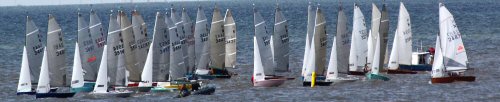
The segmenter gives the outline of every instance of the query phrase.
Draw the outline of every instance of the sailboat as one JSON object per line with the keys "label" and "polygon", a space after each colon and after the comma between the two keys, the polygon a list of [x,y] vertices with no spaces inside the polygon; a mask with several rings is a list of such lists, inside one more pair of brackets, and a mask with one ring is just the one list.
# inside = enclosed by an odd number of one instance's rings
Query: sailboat
{"label": "sailboat", "polygon": [[187,11],[184,7],[182,10],[181,17],[181,19],[183,23],[183,32],[185,36],[185,45],[184,45],[187,49],[187,56],[188,60],[187,64],[188,70],[188,75],[193,75],[195,70],[195,50],[194,31],[194,27],[193,23],[191,19],[187,13]]}
{"label": "sailboat", "polygon": [[226,11],[226,13],[224,19],[224,27],[225,43],[226,41],[225,48],[225,68],[236,68],[236,62],[237,48],[236,46],[237,40],[236,25],[231,12],[228,8]]}
{"label": "sailboat", "polygon": [[380,23],[381,13],[377,6],[373,2],[372,4],[372,16],[371,25],[371,29],[369,32],[367,43],[368,47],[367,60],[366,66],[367,68],[371,68],[372,66],[373,58],[377,41],[379,34],[379,29]]}
{"label": "sailboat", "polygon": [[289,64],[289,44],[288,25],[287,20],[282,13],[280,7],[279,9],[279,5],[277,5],[275,12],[274,32],[271,39],[273,56],[273,60],[276,65],[276,69],[274,69],[278,72],[285,72],[290,71]]}
{"label": "sailboat", "polygon": [[254,6],[254,19],[255,33],[253,42],[254,46],[254,67],[253,71],[252,80],[253,86],[262,87],[276,87],[282,85],[286,80],[284,77],[275,75],[275,70],[274,68],[276,67],[273,62],[273,56],[271,50],[270,40],[271,34],[268,33],[264,20],[258,11],[257,11]]}
{"label": "sailboat", "polygon": [[172,7],[171,9],[170,18],[173,23],[176,27],[177,30],[176,33],[180,40],[180,46],[182,46],[181,49],[182,57],[184,65],[183,71],[179,72],[185,74],[182,76],[184,76],[188,75],[189,71],[189,66],[188,51],[186,41],[186,34],[185,36],[186,31],[183,29],[187,29],[184,26],[183,20],[177,15],[176,10]]}
{"label": "sailboat", "polygon": [[201,79],[213,79],[216,77],[214,76],[210,76],[209,63],[209,46],[208,39],[209,35],[208,34],[209,30],[207,29],[208,27],[207,19],[203,10],[200,5],[198,8],[196,21],[194,33],[195,37],[195,45],[197,49],[195,50],[196,62],[196,69],[195,73],[198,78]]}
{"label": "sailboat", "polygon": [[[31,17],[27,16],[26,27],[26,42],[24,47],[25,49],[23,53],[23,58],[22,60],[20,73],[17,94],[18,95],[26,94],[33,95],[36,93],[32,85],[35,85],[38,81],[40,70],[40,66],[42,59],[44,46],[42,42],[42,36],[39,32],[38,28],[33,21]],[[26,56],[26,60],[25,61],[24,56]]]}
{"label": "sailboat", "polygon": [[167,26],[165,22],[163,14],[157,11],[154,29],[153,39],[149,49],[148,54],[146,58],[146,62],[141,75],[141,83],[139,83],[139,91],[144,92],[148,92],[151,90],[155,91],[155,92],[159,91],[157,88],[151,89],[152,87],[157,86],[161,86],[168,81],[168,74],[170,63],[170,42],[168,30]]}
{"label": "sailboat", "polygon": [[[351,82],[358,80],[358,78],[352,77],[345,77],[339,76],[339,71],[344,71],[345,73],[348,69],[348,60],[344,60],[349,58],[349,46],[350,48],[349,42],[350,42],[348,29],[347,26],[347,18],[345,14],[344,13],[342,6],[339,6],[338,18],[337,23],[337,32],[333,42],[330,58],[328,65],[326,76],[326,81],[332,82],[336,83]],[[339,70],[339,69],[343,69],[344,70]]]}
{"label": "sailboat", "polygon": [[[87,83],[84,81],[85,77],[86,76],[88,80],[92,80],[95,81],[97,74],[97,70],[95,70],[96,65],[98,65],[96,61],[97,57],[94,55],[96,51],[95,50],[94,42],[91,37],[92,37],[90,33],[89,26],[84,19],[82,15],[83,14],[78,13],[78,40],[75,45],[75,51],[73,63],[73,67],[71,81],[71,92],[89,92],[93,90],[94,83],[92,81],[92,85],[87,84],[89,85],[85,86],[84,84]],[[84,47],[83,48],[83,53],[80,53],[80,46]],[[86,70],[84,71],[83,66],[85,66]],[[82,63],[82,56],[84,60]]]}
{"label": "sailboat", "polygon": [[[121,16],[115,16],[112,14],[110,14],[109,25],[107,39],[107,44],[103,46],[103,51],[101,60],[98,72],[96,83],[94,89],[90,94],[97,96],[106,96],[127,97],[131,95],[132,91],[127,90],[119,87],[126,87],[126,80],[125,76],[126,72],[125,55],[125,47],[122,39],[123,39],[122,31],[118,22],[117,18]],[[108,46],[112,48],[113,49],[108,49]]]}
{"label": "sailboat", "polygon": [[[123,40],[123,46],[124,58],[120,59],[121,60],[125,60],[124,64],[123,68],[124,66],[126,68],[125,79],[124,81],[126,81],[127,85],[123,87],[130,86],[137,86],[141,79],[140,80],[140,76],[142,69],[142,67],[140,71],[138,67],[139,63],[136,58],[137,43],[134,38],[133,30],[133,26],[126,15],[124,11],[119,11],[117,16],[117,20],[121,30],[121,36],[122,34],[121,40]],[[118,77],[116,78],[122,78],[120,77],[122,76]],[[122,67],[123,66],[119,66],[120,67]],[[111,71],[114,72],[116,71]]]}
{"label": "sailboat", "polygon": [[54,16],[49,14],[47,38],[47,46],[44,51],[40,73],[39,82],[37,86],[36,98],[43,98],[52,97],[63,98],[72,97],[76,94],[74,92],[66,93],[50,92],[52,87],[66,87],[66,80],[65,59],[65,51],[63,37],[61,29]]}
{"label": "sailboat", "polygon": [[450,83],[456,81],[475,81],[476,77],[467,75],[467,71],[472,70],[468,66],[468,61],[466,51],[464,45],[462,41],[461,35],[456,24],[453,16],[445,6],[443,3],[439,3],[439,25],[440,33],[438,36],[436,43],[436,52],[433,64],[433,70],[431,76],[432,77],[430,83]]}
{"label": "sailboat", "polygon": [[[133,34],[135,42],[135,57],[137,62],[136,63],[136,68],[135,70],[139,72],[131,72],[129,71],[130,74],[129,79],[132,82],[129,82],[129,86],[138,86],[139,82],[140,84],[141,77],[140,79],[141,75],[143,69],[147,54],[150,43],[147,32],[147,26],[142,17],[139,11],[135,10],[133,10],[132,13],[132,26]],[[135,78],[139,78],[138,80]]]}
{"label": "sailboat", "polygon": [[361,11],[358,4],[355,3],[354,6],[353,27],[351,44],[349,56],[349,69],[348,74],[351,75],[365,75],[366,71],[365,66],[367,59],[367,55],[366,55],[368,51],[367,46],[367,38],[368,36],[366,28],[365,20],[364,16]]}
{"label": "sailboat", "polygon": [[230,72],[225,68],[225,41],[224,24],[224,20],[222,17],[220,13],[219,7],[216,5],[213,12],[212,23],[210,30],[209,39],[208,38],[209,42],[210,49],[209,51],[210,65],[209,67],[211,71],[211,75],[216,77],[217,78],[230,78],[231,76]]}
{"label": "sailboat", "polygon": [[311,43],[314,30],[315,16],[315,12],[312,7],[311,4],[311,2],[309,2],[308,9],[308,17],[307,26],[306,41],[304,51],[305,49],[304,53],[302,69],[302,77],[304,77],[306,76],[307,64],[309,56],[309,50],[311,47]]}
{"label": "sailboat", "polygon": [[400,6],[400,8],[398,22],[397,28],[395,32],[395,35],[392,48],[388,66],[389,67],[387,73],[390,74],[414,74],[418,73],[410,70],[400,69],[400,67],[412,67],[412,32],[411,27],[410,16],[403,3],[401,1]]}
{"label": "sailboat", "polygon": [[326,47],[327,43],[326,28],[326,20],[321,10],[317,7],[315,19],[314,30],[311,43],[311,47],[309,50],[309,55],[306,56],[310,57],[306,60],[309,62],[305,62],[307,66],[306,71],[303,81],[303,86],[310,86],[312,87],[316,85],[323,86],[328,86],[334,82],[332,82],[326,81],[326,77],[325,73],[326,67],[325,68],[326,56]]}
{"label": "sailboat", "polygon": [[382,8],[381,17],[380,23],[378,36],[374,53],[373,60],[370,72],[366,74],[367,79],[373,79],[386,81],[390,80],[389,78],[384,76],[380,74],[380,70],[384,68],[385,53],[386,51],[385,50],[387,46],[387,38],[389,27],[389,18],[387,9],[386,4],[383,4]]}
{"label": "sailboat", "polygon": [[107,37],[106,31],[103,30],[102,24],[100,19],[96,12],[97,11],[91,10],[90,15],[89,28],[91,37],[94,43],[94,55],[89,57],[88,59],[82,59],[82,61],[84,61],[91,62],[90,67],[88,70],[95,74],[86,74],[88,73],[87,68],[83,67],[85,73],[84,76],[85,84],[84,82],[84,87],[91,87],[95,86],[95,81],[97,77],[98,68],[102,59],[103,48],[106,43],[106,35]]}

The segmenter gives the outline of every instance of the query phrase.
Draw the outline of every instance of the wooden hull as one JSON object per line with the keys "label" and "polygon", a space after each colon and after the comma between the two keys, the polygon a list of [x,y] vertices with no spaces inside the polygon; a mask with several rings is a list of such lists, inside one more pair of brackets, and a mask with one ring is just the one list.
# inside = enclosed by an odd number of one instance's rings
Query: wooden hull
{"label": "wooden hull", "polygon": [[417,72],[408,70],[398,70],[400,69],[396,70],[389,70],[391,69],[387,70],[387,74],[417,74]]}
{"label": "wooden hull", "polygon": [[266,79],[262,81],[254,81],[253,84],[254,86],[259,87],[276,87],[281,85],[287,80],[285,79]]}
{"label": "wooden hull", "polygon": [[437,83],[451,83],[455,81],[462,81],[471,82],[475,81],[476,77],[474,76],[450,76],[452,77],[447,77],[435,78],[431,78],[431,82],[432,84]]}
{"label": "wooden hull", "polygon": [[71,93],[38,93],[34,94],[36,95],[36,98],[67,98],[72,97],[77,93],[73,93],[73,92]]}

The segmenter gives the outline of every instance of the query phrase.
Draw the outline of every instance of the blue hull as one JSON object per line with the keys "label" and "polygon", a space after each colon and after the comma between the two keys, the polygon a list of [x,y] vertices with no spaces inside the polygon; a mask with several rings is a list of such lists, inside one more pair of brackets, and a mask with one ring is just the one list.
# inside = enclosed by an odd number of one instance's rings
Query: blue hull
{"label": "blue hull", "polygon": [[35,95],[37,93],[35,92],[18,92],[15,94],[20,95]]}
{"label": "blue hull", "polygon": [[407,65],[399,64],[399,69],[403,70],[418,71],[432,71],[432,65],[428,64],[424,64],[412,65]]}
{"label": "blue hull", "polygon": [[72,97],[77,93],[36,93],[36,98],[67,98]]}
{"label": "blue hull", "polygon": [[78,93],[79,92],[89,92],[93,91],[95,84],[95,82],[85,82],[83,87],[72,88],[71,87],[70,92]]}

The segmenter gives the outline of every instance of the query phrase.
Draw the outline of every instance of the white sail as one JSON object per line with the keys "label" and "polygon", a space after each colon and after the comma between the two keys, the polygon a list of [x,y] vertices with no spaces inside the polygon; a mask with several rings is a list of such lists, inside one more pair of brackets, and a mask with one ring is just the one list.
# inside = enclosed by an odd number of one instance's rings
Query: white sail
{"label": "white sail", "polygon": [[103,49],[104,53],[110,53],[106,55],[103,54],[102,57],[106,56],[106,58],[102,58],[101,62],[104,60],[106,60],[108,64],[106,66],[110,73],[107,73],[109,77],[109,79],[110,85],[117,86],[121,86],[125,85],[126,69],[127,66],[125,58],[125,52],[126,52],[125,48],[130,46],[125,46],[124,36],[125,36],[120,27],[119,22],[121,22],[116,19],[120,17],[121,16],[115,16],[112,12],[110,15],[108,31],[106,45],[110,47],[110,49],[104,50]]}
{"label": "white sail", "polygon": [[106,93],[108,88],[108,59],[107,54],[108,52],[107,45],[104,45],[103,50],[105,52],[103,52],[100,64],[96,81],[93,92],[96,93]]}
{"label": "white sail", "polygon": [[84,83],[83,71],[81,59],[80,55],[79,46],[77,42],[75,45],[75,52],[74,56],[72,72],[71,85],[72,88],[81,87],[83,87]]}
{"label": "white sail", "polygon": [[314,30],[314,37],[312,42],[315,43],[315,51],[316,58],[315,63],[316,67],[315,71],[317,76],[321,76],[325,74],[326,69],[325,64],[326,66],[326,51],[327,45],[326,26],[326,20],[321,10],[318,6],[316,13],[316,16]]}
{"label": "white sail", "polygon": [[399,56],[398,51],[401,49],[398,49],[399,43],[400,43],[399,36],[397,36],[398,32],[398,31],[396,28],[395,34],[396,36],[394,38],[390,55],[389,60],[388,69],[393,70],[395,70],[399,68],[399,65],[398,60]]}
{"label": "white sail", "polygon": [[378,39],[376,45],[372,64],[371,71],[372,74],[379,74],[379,71],[381,67],[380,66],[381,62],[380,64],[381,59],[380,61],[381,53],[380,47],[381,45],[381,39]]}
{"label": "white sail", "polygon": [[[347,72],[349,68],[349,60],[350,50],[350,46],[351,40],[350,38],[351,34],[348,29],[347,26],[347,18],[342,7],[339,7],[338,18],[337,19],[336,37],[334,38],[336,41],[337,42],[333,42],[335,46],[335,50],[337,54],[335,54],[335,60],[338,60],[333,64],[336,64],[336,70],[342,72]],[[332,49],[334,48],[333,46]]]}
{"label": "white sail", "polygon": [[[153,76],[153,55],[154,51],[153,49],[153,45],[150,45],[150,47],[147,55],[146,60],[141,76],[141,83],[140,81],[139,86],[148,86],[146,87],[152,86]],[[153,39],[154,41],[154,38]]]}
{"label": "white sail", "polygon": [[[94,39],[93,41],[92,36],[90,33],[89,25],[85,20],[82,14],[78,12],[78,28],[77,33],[78,31],[77,43],[80,48],[74,50],[79,50],[79,60],[80,66],[78,67],[82,67],[79,69],[83,69],[82,71],[77,73],[81,73],[85,72],[85,73],[80,75],[85,79],[89,81],[95,81],[96,79],[99,62],[96,62],[97,59],[96,54],[96,49]],[[79,81],[74,83],[82,83],[83,86],[83,80],[77,80]],[[74,80],[72,80],[71,84],[73,87]]]}
{"label": "white sail", "polygon": [[50,83],[52,87],[62,87],[67,86],[66,79],[66,75],[65,50],[63,38],[62,31],[54,16],[53,15],[49,15],[48,27],[47,38],[47,51],[48,57],[47,55],[48,66],[50,74]]}
{"label": "white sail", "polygon": [[[412,46],[412,32],[411,27],[410,16],[407,10],[402,2],[400,4],[400,8],[398,22],[396,33],[394,38],[393,49],[392,47],[391,55],[392,57],[394,53],[395,59],[389,59],[392,60],[389,65],[394,65],[389,67],[389,68],[393,69],[397,69],[399,66],[399,64],[409,65],[411,64]],[[392,52],[392,51],[396,51],[394,52]]]}
{"label": "white sail", "polygon": [[305,75],[307,64],[308,61],[307,60],[309,55],[309,51],[311,43],[314,30],[315,17],[315,13],[311,5],[311,3],[309,3],[308,9],[307,13],[308,12],[307,30],[306,37],[306,42],[304,50],[303,64],[302,67],[302,76],[306,76]]}
{"label": "white sail", "polygon": [[[316,61],[316,53],[315,44],[316,46],[315,42],[312,42],[311,44],[311,48],[309,49],[310,51],[309,56],[307,56],[308,58],[306,66],[307,67],[305,73],[305,75],[303,81],[310,82],[312,81],[312,72],[315,72],[317,68]],[[313,40],[315,37],[316,36],[312,36]]]}
{"label": "white sail", "polygon": [[336,64],[340,61],[337,60],[338,56],[337,51],[337,46],[336,37],[334,37],[333,43],[332,47],[329,61],[327,71],[326,78],[329,79],[336,79],[338,76],[338,72],[339,72],[338,68],[338,64]]}
{"label": "white sail", "polygon": [[186,49],[187,47],[187,55],[188,61],[186,64],[188,68],[188,73],[193,73],[193,72],[195,69],[195,44],[194,46],[195,41],[193,33],[194,28],[193,23],[191,19],[187,13],[186,9],[183,8],[182,10],[181,19],[183,23],[183,32],[185,35],[185,43],[184,45]]}
{"label": "white sail", "polygon": [[[94,41],[95,50],[94,51],[96,60],[92,62],[96,64],[94,64],[92,65],[94,70],[93,70],[95,74],[90,74],[88,75],[90,79],[84,79],[92,81],[96,80],[98,68],[101,61],[103,50],[104,45],[106,45],[107,36],[106,32],[108,32],[103,29],[103,25],[101,22],[100,18],[94,10],[91,10],[90,15],[89,27],[91,36],[93,41]],[[90,61],[95,57],[91,57]],[[87,74],[84,75],[87,76]],[[83,61],[85,61],[84,59]]]}
{"label": "white sail", "polygon": [[[125,62],[126,60],[125,66],[127,70],[126,70],[128,73],[128,77],[127,75],[126,79],[129,79],[125,81],[130,81],[137,82],[141,80],[140,77],[140,75],[142,71],[142,67],[139,67],[139,63],[136,58],[137,44],[139,44],[135,41],[133,31],[133,27],[130,22],[130,21],[127,16],[123,11],[120,11],[118,15],[119,19],[118,17],[119,24],[121,28],[121,35],[123,42],[123,46],[125,57]],[[121,63],[117,63],[120,65],[121,65]]]}
{"label": "white sail", "polygon": [[225,47],[225,67],[228,68],[228,67],[233,68],[235,67],[236,63],[237,48],[236,46],[237,40],[236,25],[231,12],[229,9],[227,9],[226,14],[224,18],[224,24],[225,42],[226,42]]}
{"label": "white sail", "polygon": [[381,13],[377,6],[373,3],[372,4],[372,13],[371,26],[371,30],[369,31],[368,44],[367,64],[368,65],[366,66],[371,68],[371,66],[375,50],[376,42],[379,35],[379,29],[380,23]]}
{"label": "white sail", "polygon": [[440,3],[439,13],[439,17],[440,40],[442,45],[442,49],[444,58],[444,67],[445,65],[447,71],[450,71],[463,70],[467,69],[467,63],[468,61],[466,51],[464,45],[462,41],[461,35],[456,24],[453,16],[444,5],[445,4]]}
{"label": "white sail", "polygon": [[255,35],[260,54],[261,59],[264,69],[264,74],[270,76],[275,75],[275,67],[276,67],[273,62],[273,56],[272,54],[270,41],[271,33],[270,35],[267,29],[265,20],[264,20],[259,12],[254,8],[254,19]]}
{"label": "white sail", "polygon": [[368,38],[364,17],[358,5],[356,3],[354,7],[353,26],[353,30],[351,39],[351,45],[349,57],[349,71],[359,71],[365,66],[366,62],[366,53],[368,52],[367,45],[367,36]]}
{"label": "white sail", "polygon": [[168,28],[165,22],[165,18],[163,13],[157,12],[156,14],[156,18],[155,22],[153,38],[151,45],[153,46],[153,62],[152,60],[153,66],[152,68],[153,72],[153,76],[152,81],[157,82],[164,82],[168,81],[168,76],[170,68],[170,40],[169,35]]}
{"label": "white sail", "polygon": [[274,60],[276,63],[276,71],[280,71],[282,72],[286,71],[290,71],[289,66],[289,57],[290,53],[289,49],[289,41],[288,28],[288,24],[287,20],[282,13],[280,8],[278,7],[277,6],[275,13],[274,33],[272,39],[273,50]]}
{"label": "white sail", "polygon": [[28,56],[26,48],[26,46],[23,47],[23,52],[21,66],[20,74],[17,88],[17,92],[30,92],[32,91],[31,87],[32,87],[30,76],[29,64],[28,60]]}
{"label": "white sail", "polygon": [[140,72],[131,72],[129,73],[133,73],[141,75],[143,68],[145,64],[146,57],[148,53],[148,49],[150,46],[150,41],[148,37],[147,28],[147,26],[139,12],[140,11],[134,10],[132,12],[132,27],[135,40],[136,47],[135,51],[136,55],[136,60],[137,62],[136,67],[137,69],[135,70]]}
{"label": "white sail", "polygon": [[254,54],[254,64],[253,75],[254,81],[261,81],[265,80],[264,66],[263,66],[260,53],[259,50],[260,49],[257,42],[257,38],[254,36],[253,42],[254,46],[254,52],[253,50]]}
{"label": "white sail", "polygon": [[42,61],[41,69],[39,77],[37,86],[36,93],[48,93],[50,89],[51,86],[50,81],[51,80],[49,76],[48,60],[47,55],[48,57],[47,50],[46,48],[45,48]]}
{"label": "white sail", "polygon": [[196,51],[195,49],[196,57],[196,69],[195,73],[198,74],[208,74],[209,54],[208,34],[208,32],[209,32],[207,28],[209,28],[208,26],[207,19],[204,12],[200,6],[198,9],[195,27],[195,31],[194,33],[195,37],[195,41]]}
{"label": "white sail", "polygon": [[436,43],[435,47],[436,51],[435,52],[433,62],[434,60],[432,67],[431,77],[434,78],[444,77],[445,76],[445,72],[443,60],[444,60],[443,57],[441,43],[439,34],[436,38]]}
{"label": "white sail", "polygon": [[38,83],[38,81],[40,73],[40,68],[42,60],[44,48],[44,45],[42,41],[43,37],[43,35],[39,33],[39,29],[38,28],[33,21],[31,17],[27,16],[26,27],[26,42],[27,54],[30,73],[31,75],[32,83]]}
{"label": "white sail", "polygon": [[178,35],[180,39],[180,45],[178,46],[182,46],[181,48],[183,63],[184,63],[183,68],[184,66],[183,70],[186,70],[182,72],[184,75],[188,73],[189,67],[188,62],[189,64],[188,54],[187,56],[188,52],[186,41],[186,37],[184,29],[185,29],[184,24],[181,17],[178,16],[175,9],[173,8],[171,8],[171,13],[170,18],[174,24],[176,26]]}
{"label": "white sail", "polygon": [[183,47],[181,41],[181,36],[178,32],[177,26],[175,24],[169,17],[165,17],[165,21],[168,26],[169,31],[170,45],[171,43],[170,54],[170,63],[169,78],[170,80],[174,80],[179,78],[184,77],[187,71],[185,65],[183,57],[184,55],[182,48]]}
{"label": "white sail", "polygon": [[225,62],[225,38],[223,26],[224,24],[224,20],[221,15],[218,6],[215,6],[213,13],[212,22],[211,21],[212,26],[211,27],[209,37],[210,55],[210,59],[211,63],[210,66],[218,68],[224,68]]}

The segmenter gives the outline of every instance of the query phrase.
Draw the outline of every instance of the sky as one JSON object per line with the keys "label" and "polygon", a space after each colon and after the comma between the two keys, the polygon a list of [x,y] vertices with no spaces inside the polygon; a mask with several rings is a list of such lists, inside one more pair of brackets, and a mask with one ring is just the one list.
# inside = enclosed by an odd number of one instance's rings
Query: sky
{"label": "sky", "polygon": [[24,6],[43,5],[59,5],[78,4],[92,4],[111,3],[119,3],[128,2],[126,3],[135,2],[160,2],[179,1],[204,1],[202,0],[0,0],[0,6],[16,6],[20,5]]}

